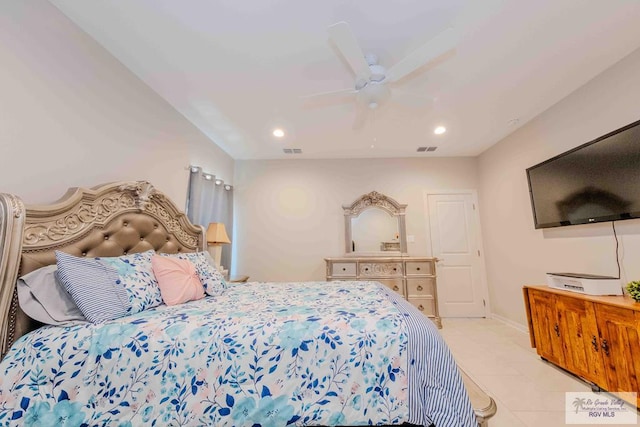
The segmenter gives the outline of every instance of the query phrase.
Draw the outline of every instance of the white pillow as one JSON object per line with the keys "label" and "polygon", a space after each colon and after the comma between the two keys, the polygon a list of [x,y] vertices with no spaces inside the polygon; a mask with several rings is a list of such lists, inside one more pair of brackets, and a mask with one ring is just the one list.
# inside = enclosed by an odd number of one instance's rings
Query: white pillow
{"label": "white pillow", "polygon": [[57,266],[53,264],[33,271],[19,278],[17,282],[18,299],[21,309],[30,317],[42,323],[53,325],[61,325],[76,321],[87,321],[82,313],[57,277]]}

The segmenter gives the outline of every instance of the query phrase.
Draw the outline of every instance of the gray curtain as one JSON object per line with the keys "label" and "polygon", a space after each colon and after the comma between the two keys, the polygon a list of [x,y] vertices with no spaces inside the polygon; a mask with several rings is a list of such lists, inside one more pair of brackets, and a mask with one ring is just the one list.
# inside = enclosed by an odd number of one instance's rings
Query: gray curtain
{"label": "gray curtain", "polygon": [[211,222],[223,223],[230,240],[231,244],[222,245],[221,265],[226,269],[231,270],[231,246],[233,243],[233,187],[225,183],[213,174],[205,172],[204,173],[200,167],[190,166],[189,186],[187,196],[186,214],[193,224],[202,225],[206,229]]}

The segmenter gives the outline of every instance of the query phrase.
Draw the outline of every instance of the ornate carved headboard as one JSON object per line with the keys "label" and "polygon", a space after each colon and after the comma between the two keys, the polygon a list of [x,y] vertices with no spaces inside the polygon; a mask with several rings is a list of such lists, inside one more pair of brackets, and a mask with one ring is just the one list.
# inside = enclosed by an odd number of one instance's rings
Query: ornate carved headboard
{"label": "ornate carved headboard", "polygon": [[145,251],[151,249],[164,253],[193,252],[206,249],[203,227],[192,224],[176,205],[146,181],[109,183],[92,189],[70,188],[61,200],[51,205],[41,206],[25,206],[17,196],[0,193],[0,360],[16,339],[41,325],[31,319],[23,313],[18,304],[16,281],[18,277],[41,267],[56,263],[54,250],[59,250],[78,256],[114,256]]}

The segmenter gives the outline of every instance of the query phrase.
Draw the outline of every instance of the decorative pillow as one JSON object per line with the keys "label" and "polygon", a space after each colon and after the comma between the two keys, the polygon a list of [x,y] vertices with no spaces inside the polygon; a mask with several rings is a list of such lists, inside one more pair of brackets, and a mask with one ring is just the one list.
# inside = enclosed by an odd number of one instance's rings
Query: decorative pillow
{"label": "decorative pillow", "polygon": [[19,278],[17,282],[18,299],[21,309],[30,317],[42,323],[53,325],[62,325],[70,322],[87,320],[57,277],[57,266],[53,264],[33,271]]}
{"label": "decorative pillow", "polygon": [[[59,276],[65,287],[87,319],[95,323],[139,312],[159,305],[163,302],[158,284],[153,273],[151,261],[154,251],[150,251],[117,257],[77,258],[71,255],[56,251]],[[96,294],[100,296],[101,302],[97,302]]]}
{"label": "decorative pillow", "polygon": [[210,296],[215,296],[220,295],[226,290],[227,286],[223,276],[216,268],[213,260],[208,252],[198,252],[196,253],[160,254],[163,256],[174,257],[181,259],[186,259],[194,264],[197,274],[204,288],[206,294]]}
{"label": "decorative pillow", "polygon": [[145,252],[136,253],[118,257],[97,257],[96,259],[117,270],[119,277],[118,283],[124,286],[128,294],[131,305],[131,314],[137,313],[157,306],[163,303],[159,287],[152,268],[151,259],[155,254],[155,250],[149,250]]}
{"label": "decorative pillow", "polygon": [[127,292],[123,286],[117,283],[119,279],[116,269],[111,268],[94,258],[79,258],[56,250],[56,257],[58,269],[58,277],[74,301],[87,319],[95,324],[124,316],[130,313],[131,307]]}
{"label": "decorative pillow", "polygon": [[205,294],[203,286],[196,272],[194,264],[187,260],[174,257],[169,257],[153,256],[152,261],[153,271],[158,282],[162,297],[166,305],[170,306],[187,302],[193,300],[204,298]]}

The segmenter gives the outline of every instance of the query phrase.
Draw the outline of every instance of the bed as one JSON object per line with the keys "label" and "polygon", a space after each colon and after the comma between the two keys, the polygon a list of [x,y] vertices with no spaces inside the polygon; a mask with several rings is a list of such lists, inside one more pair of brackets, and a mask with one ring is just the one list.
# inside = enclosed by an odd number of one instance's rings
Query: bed
{"label": "bed", "polygon": [[[17,278],[55,264],[58,250],[58,273],[62,275],[60,257],[72,255],[78,259],[143,257],[149,254],[187,254],[194,257],[206,249],[202,227],[192,225],[174,204],[147,181],[113,183],[89,189],[73,188],[56,204],[25,208],[18,197],[0,193],[0,314],[3,320],[0,329],[0,425],[96,425],[115,426],[160,425],[271,426],[300,425],[373,425],[476,426],[478,421],[452,356],[430,320],[378,282],[226,283],[219,293],[182,304],[159,305],[101,322],[74,321],[55,326],[41,324],[25,314],[18,302]],[[102,298],[91,278],[85,280],[84,292]]]}

